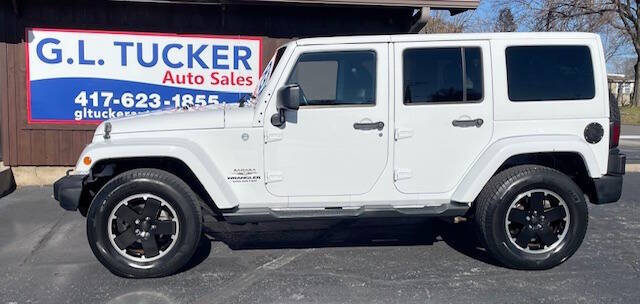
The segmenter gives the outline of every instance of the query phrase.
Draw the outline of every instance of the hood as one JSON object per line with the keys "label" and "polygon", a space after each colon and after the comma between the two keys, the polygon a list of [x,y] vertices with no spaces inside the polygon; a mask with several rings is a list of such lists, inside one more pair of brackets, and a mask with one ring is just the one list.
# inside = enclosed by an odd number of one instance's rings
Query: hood
{"label": "hood", "polygon": [[98,127],[94,136],[103,135],[106,122],[111,124],[111,134],[115,134],[139,132],[166,131],[197,129],[210,129],[230,127],[243,127],[252,125],[253,115],[253,107],[245,107],[241,108],[236,104],[220,104],[216,105],[198,106],[187,109],[174,109],[157,111],[108,120],[104,122]]}

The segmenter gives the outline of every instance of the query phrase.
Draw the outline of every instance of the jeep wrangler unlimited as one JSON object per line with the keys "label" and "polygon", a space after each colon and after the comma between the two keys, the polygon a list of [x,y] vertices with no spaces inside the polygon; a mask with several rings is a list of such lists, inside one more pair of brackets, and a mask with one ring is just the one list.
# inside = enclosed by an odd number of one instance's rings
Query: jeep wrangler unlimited
{"label": "jeep wrangler unlimited", "polygon": [[587,231],[587,201],[596,204],[612,203],[620,199],[626,157],[617,150],[620,128],[617,103],[610,103],[602,43],[597,35],[584,33],[514,33],[506,34],[463,34],[368,36],[301,39],[281,46],[265,69],[253,98],[240,104],[216,104],[108,120],[98,126],[92,142],[83,151],[74,170],[54,184],[54,196],[63,208],[86,214],[88,241],[97,259],[116,275],[131,277],[154,277],[170,275],[185,265],[196,249],[207,215],[234,224],[295,219],[346,219],[370,217],[465,217],[473,221],[485,249],[506,266],[520,269],[546,269],[562,263],[578,249]]}

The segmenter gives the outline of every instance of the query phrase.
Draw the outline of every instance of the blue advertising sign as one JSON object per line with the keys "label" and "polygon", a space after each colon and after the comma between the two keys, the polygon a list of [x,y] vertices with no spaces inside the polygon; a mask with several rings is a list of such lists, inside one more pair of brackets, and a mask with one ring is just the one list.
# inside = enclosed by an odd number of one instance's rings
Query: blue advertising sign
{"label": "blue advertising sign", "polygon": [[201,105],[236,102],[256,89],[259,79],[262,45],[262,40],[256,37],[185,35],[150,33],[46,29],[27,29],[27,108],[29,123],[94,124],[107,119],[167,108],[178,108],[189,105]]}

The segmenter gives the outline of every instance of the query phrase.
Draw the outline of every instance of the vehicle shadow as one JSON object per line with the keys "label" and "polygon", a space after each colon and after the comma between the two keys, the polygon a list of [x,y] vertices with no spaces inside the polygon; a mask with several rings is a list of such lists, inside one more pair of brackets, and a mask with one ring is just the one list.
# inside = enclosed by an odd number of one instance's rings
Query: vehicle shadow
{"label": "vehicle shadow", "polygon": [[453,249],[465,255],[482,262],[494,265],[499,265],[478,242],[474,231],[475,227],[470,223],[453,224],[437,219],[407,219],[396,218],[390,219],[308,220],[238,225],[234,225],[223,222],[213,222],[205,224],[205,234],[194,257],[188,264],[186,269],[196,266],[207,258],[211,249],[211,242],[223,242],[233,250],[274,249],[340,247],[397,246],[410,246],[431,245],[437,242],[443,242]]}

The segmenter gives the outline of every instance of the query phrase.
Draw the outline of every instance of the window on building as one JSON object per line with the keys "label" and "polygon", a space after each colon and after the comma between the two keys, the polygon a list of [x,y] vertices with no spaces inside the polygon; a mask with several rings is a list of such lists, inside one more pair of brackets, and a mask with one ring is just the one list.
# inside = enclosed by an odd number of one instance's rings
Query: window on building
{"label": "window on building", "polygon": [[514,101],[576,100],[592,99],[595,95],[594,75],[590,49],[586,46],[519,46],[506,48],[506,58],[509,100]]}
{"label": "window on building", "polygon": [[289,84],[297,83],[301,88],[305,96],[307,105],[360,105],[375,104],[376,70],[376,57],[374,51],[346,51],[342,52],[307,53],[300,56],[296,65],[287,82]]}
{"label": "window on building", "polygon": [[449,103],[480,102],[483,97],[483,82],[482,53],[480,48],[476,47],[466,48],[433,48],[411,49],[405,50],[403,56],[403,76],[404,104],[429,103]]}

